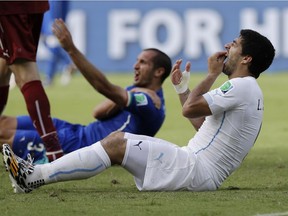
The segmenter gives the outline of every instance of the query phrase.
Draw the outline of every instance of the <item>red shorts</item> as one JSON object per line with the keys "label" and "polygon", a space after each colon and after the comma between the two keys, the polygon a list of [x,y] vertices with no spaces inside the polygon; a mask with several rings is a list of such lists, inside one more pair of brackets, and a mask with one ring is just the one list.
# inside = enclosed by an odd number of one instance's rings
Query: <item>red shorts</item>
{"label": "red shorts", "polygon": [[18,14],[14,15],[4,15],[0,16],[0,57],[7,59],[7,64],[9,65],[14,63],[16,59],[24,59],[30,61],[36,61],[36,57],[38,45],[42,24],[43,18],[43,14]]}

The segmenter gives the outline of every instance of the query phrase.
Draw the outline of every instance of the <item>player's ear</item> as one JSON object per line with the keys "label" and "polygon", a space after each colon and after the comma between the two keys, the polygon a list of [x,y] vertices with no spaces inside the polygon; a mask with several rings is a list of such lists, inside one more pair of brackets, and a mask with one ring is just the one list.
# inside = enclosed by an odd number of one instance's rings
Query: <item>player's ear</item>
{"label": "player's ear", "polygon": [[157,77],[162,77],[165,71],[166,70],[162,67],[161,67],[157,69],[156,70],[154,75]]}
{"label": "player's ear", "polygon": [[248,55],[246,56],[244,56],[242,60],[242,63],[247,64],[251,63],[252,61],[252,57]]}

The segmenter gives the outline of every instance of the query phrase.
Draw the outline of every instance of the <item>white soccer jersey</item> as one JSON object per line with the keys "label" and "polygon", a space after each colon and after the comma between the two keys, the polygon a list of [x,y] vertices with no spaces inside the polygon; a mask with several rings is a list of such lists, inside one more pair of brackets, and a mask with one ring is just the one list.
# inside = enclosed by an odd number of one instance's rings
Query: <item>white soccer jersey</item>
{"label": "white soccer jersey", "polygon": [[197,157],[196,171],[201,175],[208,176],[213,180],[217,187],[237,168],[248,153],[252,147],[257,137],[261,127],[263,112],[263,97],[262,92],[257,83],[255,78],[251,77],[246,77],[242,78],[235,78],[226,82],[219,88],[213,90],[205,94],[204,97],[208,103],[211,111],[213,115],[208,116],[199,130],[194,137],[190,140],[188,145]]}

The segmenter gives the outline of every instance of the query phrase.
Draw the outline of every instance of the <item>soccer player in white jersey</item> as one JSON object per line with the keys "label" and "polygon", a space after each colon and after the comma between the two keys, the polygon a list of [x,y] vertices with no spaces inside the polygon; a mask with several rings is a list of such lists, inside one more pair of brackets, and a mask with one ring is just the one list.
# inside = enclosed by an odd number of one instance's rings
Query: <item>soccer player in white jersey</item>
{"label": "soccer player in white jersey", "polygon": [[[180,68],[182,61],[178,59],[173,67],[171,77],[172,82],[183,106],[182,110],[183,116],[189,120],[197,131],[195,135],[186,146],[180,147],[167,141],[151,137],[120,132],[116,132],[91,146],[80,149],[64,156],[52,163],[32,166],[31,161],[25,161],[17,157],[7,145],[3,144],[3,155],[5,164],[16,192],[29,192],[40,186],[57,182],[89,178],[98,174],[115,164],[120,165],[134,176],[136,185],[139,190],[152,190],[161,191],[182,190],[201,191],[216,190],[231,173],[237,169],[252,147],[261,129],[263,110],[263,97],[262,92],[256,81],[260,74],[270,66],[274,58],[275,50],[270,41],[264,36],[252,30],[246,29],[240,31],[239,37],[225,45],[225,51],[217,52],[208,58],[208,74],[191,92],[188,86],[190,75],[190,62],[186,64],[185,71],[181,72]],[[217,78],[222,72],[228,76],[228,81],[215,90],[209,90]]]}

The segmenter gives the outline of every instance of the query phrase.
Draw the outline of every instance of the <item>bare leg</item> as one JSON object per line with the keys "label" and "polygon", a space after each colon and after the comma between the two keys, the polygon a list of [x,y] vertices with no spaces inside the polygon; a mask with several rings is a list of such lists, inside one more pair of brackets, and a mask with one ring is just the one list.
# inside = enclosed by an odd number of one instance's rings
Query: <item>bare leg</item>
{"label": "bare leg", "polygon": [[25,99],[28,112],[35,126],[45,145],[47,151],[47,155],[50,161],[52,161],[59,157],[63,156],[63,152],[61,149],[56,130],[53,124],[50,112],[50,104],[47,96],[40,80],[40,76],[38,70],[36,62],[21,61],[19,60],[11,66],[11,68],[15,76],[16,82],[18,86],[21,90]]}
{"label": "bare leg", "polygon": [[9,84],[11,74],[11,72],[6,64],[6,60],[0,57],[0,86],[10,85]]}
{"label": "bare leg", "polygon": [[2,151],[2,144],[6,143],[10,145],[11,149],[12,147],[12,145],[17,126],[17,121],[16,117],[0,116],[0,148]]}
{"label": "bare leg", "polygon": [[[29,192],[45,184],[49,184],[58,182],[75,180],[86,179],[97,175],[107,169],[114,164],[118,164],[122,166],[127,170],[133,174],[136,179],[143,182],[149,149],[148,141],[145,145],[144,143],[145,138],[140,140],[134,139],[127,141],[123,132],[115,132],[104,139],[90,146],[86,147],[80,149],[65,155],[51,163],[33,166],[29,165],[24,165],[31,162],[20,162],[9,148],[5,145],[3,151],[5,164],[10,171],[11,178],[13,183],[16,184],[16,188],[20,189],[23,192]],[[25,173],[29,175],[24,175],[26,167],[31,170]],[[11,171],[11,170],[19,169],[16,173]],[[22,163],[21,167],[19,163]]]}
{"label": "bare leg", "polygon": [[126,148],[127,141],[128,140],[124,139],[124,133],[122,132],[114,132],[102,140],[101,139],[101,143],[103,147],[110,159],[112,165],[116,164],[121,165],[123,160]]}
{"label": "bare leg", "polygon": [[11,72],[6,64],[6,60],[2,58],[0,58],[0,115],[1,115],[7,103],[9,91],[9,84],[11,73]]}
{"label": "bare leg", "polygon": [[89,178],[94,176],[102,172],[114,164],[121,164],[125,153],[126,143],[126,139],[123,138],[123,133],[120,132],[112,134],[103,140],[92,145],[75,151],[65,155],[52,163],[40,165],[36,165],[33,173],[27,177],[27,183],[32,182],[31,184],[33,185],[33,183],[40,179],[47,184],[64,181],[76,180]]}

